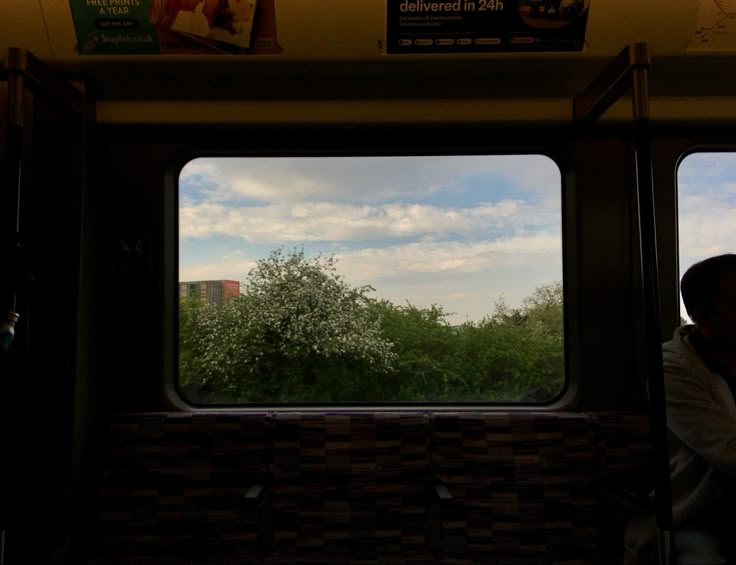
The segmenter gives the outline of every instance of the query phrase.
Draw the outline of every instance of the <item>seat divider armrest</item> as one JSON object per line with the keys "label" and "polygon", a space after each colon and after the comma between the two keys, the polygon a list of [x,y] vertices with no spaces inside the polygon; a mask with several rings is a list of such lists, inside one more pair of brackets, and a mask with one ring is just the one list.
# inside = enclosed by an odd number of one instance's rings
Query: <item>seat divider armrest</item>
{"label": "seat divider armrest", "polygon": [[256,484],[251,486],[245,494],[244,498],[248,500],[258,500],[261,496],[264,489],[264,485],[260,484]]}
{"label": "seat divider armrest", "polygon": [[441,500],[452,500],[452,495],[447,486],[441,483],[434,483],[434,490],[437,497]]}

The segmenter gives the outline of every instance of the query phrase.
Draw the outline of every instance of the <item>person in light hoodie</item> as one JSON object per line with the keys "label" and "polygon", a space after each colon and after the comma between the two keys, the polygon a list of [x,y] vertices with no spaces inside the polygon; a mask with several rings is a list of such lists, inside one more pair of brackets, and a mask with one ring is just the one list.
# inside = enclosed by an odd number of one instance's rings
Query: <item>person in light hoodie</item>
{"label": "person in light hoodie", "polygon": [[[674,563],[684,565],[736,564],[736,522],[732,514],[736,500],[736,357],[736,254],[727,254],[709,258],[694,265],[683,275],[681,282],[682,299],[693,324],[683,325],[676,330],[672,339],[663,345],[663,354],[672,494]],[[654,514],[648,511],[630,520],[625,534],[626,564],[656,563],[656,529]]]}

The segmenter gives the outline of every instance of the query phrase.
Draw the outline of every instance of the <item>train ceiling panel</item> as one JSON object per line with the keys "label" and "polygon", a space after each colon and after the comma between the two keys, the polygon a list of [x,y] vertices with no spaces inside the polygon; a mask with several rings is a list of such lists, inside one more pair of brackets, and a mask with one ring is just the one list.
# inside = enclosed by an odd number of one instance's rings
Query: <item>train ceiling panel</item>
{"label": "train ceiling panel", "polygon": [[[388,3],[400,0],[206,0],[210,1],[256,3],[256,14],[270,14],[270,32],[278,49],[251,49],[246,54],[80,55],[70,0],[0,0],[4,16],[0,20],[0,48],[22,47],[64,72],[94,76],[98,121],[112,123],[162,122],[235,123],[376,122],[485,122],[570,123],[572,98],[627,44],[646,40],[652,53],[651,92],[653,118],[668,121],[682,119],[735,120],[736,91],[736,17],[712,20],[733,26],[732,51],[723,48],[693,51],[695,30],[711,7],[736,5],[734,0],[717,4],[712,0],[584,0],[589,10],[583,51],[399,54],[386,52]],[[127,4],[145,6],[170,0],[74,0],[76,20],[91,5],[123,7]],[[630,107],[624,99],[607,112],[603,120],[629,119]],[[545,0],[499,0],[506,3],[544,4]],[[563,6],[583,0],[557,0]],[[174,0],[195,5],[198,0]]]}

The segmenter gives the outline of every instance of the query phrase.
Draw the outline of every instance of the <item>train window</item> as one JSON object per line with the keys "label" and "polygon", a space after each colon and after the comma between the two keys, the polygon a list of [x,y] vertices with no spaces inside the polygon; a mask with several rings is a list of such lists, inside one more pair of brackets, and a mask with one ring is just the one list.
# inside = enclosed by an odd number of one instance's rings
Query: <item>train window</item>
{"label": "train window", "polygon": [[[736,153],[728,152],[702,152],[690,154],[682,160],[678,170],[679,250],[680,277],[693,264],[710,256],[736,252],[736,234],[733,229],[736,219]],[[683,305],[680,301],[680,312],[681,322],[691,322]]]}
{"label": "train window", "polygon": [[195,404],[253,404],[545,402],[559,396],[565,384],[562,284],[561,175],[555,162],[543,155],[199,158],[187,163],[179,177],[179,387],[182,397]]}

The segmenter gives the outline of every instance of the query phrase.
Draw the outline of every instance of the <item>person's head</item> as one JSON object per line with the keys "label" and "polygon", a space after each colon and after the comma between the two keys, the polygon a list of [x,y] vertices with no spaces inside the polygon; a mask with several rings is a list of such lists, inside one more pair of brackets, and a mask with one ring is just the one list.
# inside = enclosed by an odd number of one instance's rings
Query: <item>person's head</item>
{"label": "person's head", "polygon": [[683,301],[688,314],[704,336],[715,340],[736,344],[736,254],[725,254],[706,259],[690,267],[683,276],[681,282],[681,292]]}

